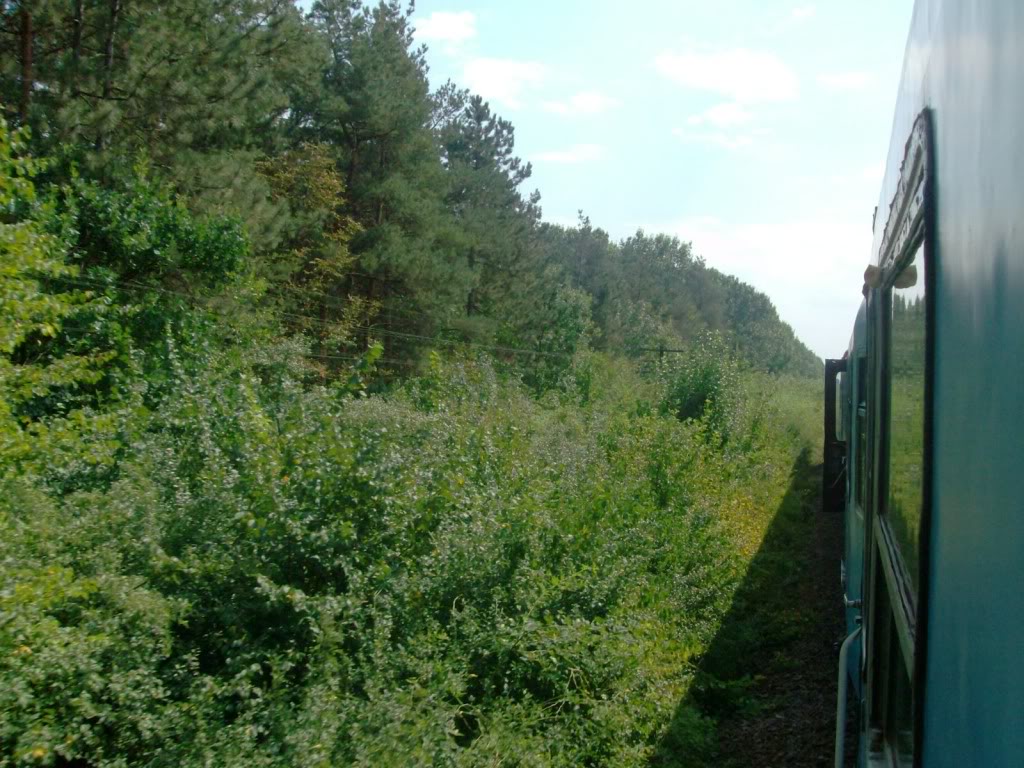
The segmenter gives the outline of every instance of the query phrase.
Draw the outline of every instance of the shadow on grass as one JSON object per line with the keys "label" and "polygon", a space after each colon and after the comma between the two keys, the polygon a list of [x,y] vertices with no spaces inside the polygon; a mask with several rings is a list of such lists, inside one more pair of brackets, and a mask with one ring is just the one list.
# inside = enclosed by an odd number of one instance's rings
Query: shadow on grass
{"label": "shadow on grass", "polygon": [[[757,744],[738,745],[735,754],[728,746],[720,752],[719,735],[709,723],[719,726],[727,722],[757,728],[760,715],[778,716],[765,710],[773,707],[772,696],[785,690],[772,683],[786,682],[787,670],[795,670],[804,662],[796,648],[802,635],[815,631],[813,624],[823,621],[821,602],[806,601],[808,571],[812,555],[820,486],[820,470],[812,465],[808,448],[796,458],[790,474],[790,485],[773,518],[725,617],[706,653],[702,656],[691,691],[680,703],[649,765],[680,768],[707,765],[762,765],[756,754],[743,755],[744,750]],[[832,727],[829,713],[816,712],[826,728]],[[761,736],[752,732],[738,742],[757,742]],[[824,628],[827,644],[831,631],[831,624]],[[818,659],[818,664],[830,664],[830,658]],[[832,694],[826,690],[821,692],[822,701]]]}

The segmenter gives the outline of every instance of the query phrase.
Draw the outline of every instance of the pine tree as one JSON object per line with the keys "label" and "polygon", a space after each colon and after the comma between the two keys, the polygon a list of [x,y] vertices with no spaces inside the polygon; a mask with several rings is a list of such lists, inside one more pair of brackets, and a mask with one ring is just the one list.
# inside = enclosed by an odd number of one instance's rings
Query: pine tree
{"label": "pine tree", "polygon": [[300,117],[300,135],[333,145],[348,194],[348,213],[361,226],[350,245],[356,260],[351,290],[382,306],[380,322],[385,331],[404,328],[426,332],[452,318],[463,305],[472,278],[458,247],[458,234],[444,208],[445,175],[431,122],[433,103],[430,97],[423,49],[414,48],[409,10],[403,10],[398,2],[384,2],[372,9],[344,0],[323,0],[313,5],[312,21],[327,42],[332,59],[324,74],[322,100]]}
{"label": "pine tree", "polygon": [[460,243],[472,281],[466,297],[465,315],[470,318],[489,317],[492,326],[511,317],[521,317],[533,309],[529,301],[535,297],[540,277],[536,234],[540,212],[537,192],[525,199],[518,188],[531,176],[531,166],[514,155],[514,129],[510,122],[492,113],[489,106],[481,97],[458,91],[450,83],[435,96],[437,120],[448,183],[446,204],[460,235]]}
{"label": "pine tree", "polygon": [[369,321],[377,308],[362,297],[347,292],[355,260],[349,247],[350,240],[359,230],[359,225],[343,211],[346,204],[346,191],[330,148],[323,144],[304,144],[258,164],[260,171],[270,183],[274,196],[288,204],[291,214],[288,230],[283,235],[282,249],[270,257],[256,262],[259,275],[269,283],[270,293],[283,308],[291,326],[301,329],[316,338],[320,352],[351,343],[355,328]]}
{"label": "pine tree", "polygon": [[315,81],[324,60],[317,41],[291,0],[186,0],[169,4],[155,0],[76,0],[66,3],[25,0],[4,4],[0,24],[6,34],[0,37],[3,83],[1,95],[7,105],[17,104],[18,120],[32,127],[36,150],[49,154],[62,145],[75,145],[78,162],[84,171],[103,177],[141,154],[201,208],[244,215],[261,242],[273,243],[273,234],[284,208],[268,205],[268,189],[253,164],[262,153],[279,149],[278,137],[289,113],[289,88],[297,81]]}

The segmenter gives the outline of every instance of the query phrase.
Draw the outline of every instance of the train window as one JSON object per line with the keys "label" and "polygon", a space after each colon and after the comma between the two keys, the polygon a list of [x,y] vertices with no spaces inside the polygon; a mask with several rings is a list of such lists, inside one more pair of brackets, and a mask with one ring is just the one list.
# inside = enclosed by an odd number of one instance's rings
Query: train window
{"label": "train window", "polygon": [[871,753],[882,763],[899,768],[913,764],[914,736],[914,691],[912,679],[918,581],[919,535],[923,503],[924,431],[926,371],[925,265],[922,247],[918,247],[911,258],[899,267],[881,305],[881,337],[884,346],[883,367],[887,397],[880,416],[887,439],[881,444],[883,470],[881,517],[874,522],[873,588],[869,667],[872,671],[870,701]]}
{"label": "train window", "polygon": [[870,747],[872,762],[907,768],[913,764],[913,701],[911,680],[898,637],[897,620],[884,581],[880,581],[877,589],[875,607],[876,630],[874,634],[871,727],[872,736]]}
{"label": "train window", "polygon": [[889,340],[890,401],[889,407],[888,496],[886,508],[894,539],[915,592],[918,585],[919,538],[923,496],[925,394],[926,369],[925,268],[923,253],[919,248],[914,258],[897,276],[892,292]]}
{"label": "train window", "polygon": [[859,509],[864,510],[867,487],[866,455],[867,451],[867,409],[866,400],[867,366],[865,356],[858,359],[856,378],[856,389],[855,431],[856,473],[855,502]]}
{"label": "train window", "polygon": [[866,706],[869,764],[899,768],[913,764],[920,734],[922,680],[917,677],[922,660],[918,644],[919,620],[927,619],[927,611],[917,616],[922,592],[920,544],[923,517],[927,515],[925,478],[928,470],[926,444],[929,355],[928,325],[934,297],[926,294],[926,242],[934,220],[934,198],[929,191],[930,147],[928,113],[923,113],[915,123],[878,254],[881,278],[868,297],[868,349],[872,374],[868,383],[867,414],[869,439],[867,501],[868,531],[864,613]]}

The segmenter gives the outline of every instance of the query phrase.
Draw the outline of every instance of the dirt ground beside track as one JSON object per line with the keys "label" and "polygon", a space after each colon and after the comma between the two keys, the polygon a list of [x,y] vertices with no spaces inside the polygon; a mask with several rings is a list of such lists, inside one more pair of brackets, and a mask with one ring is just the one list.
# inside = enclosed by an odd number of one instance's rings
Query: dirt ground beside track
{"label": "dirt ground beside track", "polygon": [[[749,694],[753,705],[719,718],[718,753],[720,764],[731,768],[762,767],[809,768],[833,765],[838,651],[844,633],[839,572],[842,542],[841,516],[821,512],[820,466],[805,465],[794,472],[793,482],[805,522],[801,543],[784,536],[777,542],[766,536],[763,555],[784,559],[794,546],[807,548],[800,567],[793,571],[787,584],[761,584],[761,589],[785,589],[784,601],[799,607],[802,618],[781,647],[775,650],[772,662],[763,667],[763,676],[750,669],[753,681]],[[767,610],[775,600],[768,600]]]}

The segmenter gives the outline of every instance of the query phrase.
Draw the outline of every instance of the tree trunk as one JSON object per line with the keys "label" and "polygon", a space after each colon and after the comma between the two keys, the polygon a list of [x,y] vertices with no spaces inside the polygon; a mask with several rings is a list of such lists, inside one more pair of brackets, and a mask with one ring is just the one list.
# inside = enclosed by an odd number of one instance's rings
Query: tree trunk
{"label": "tree trunk", "polygon": [[84,0],[76,0],[74,10],[72,44],[72,61],[70,77],[71,81],[71,85],[70,90],[73,97],[78,97],[78,77],[80,65],[84,20]]}
{"label": "tree trunk", "polygon": [[346,190],[351,190],[352,188],[357,168],[357,157],[358,141],[353,132],[348,143],[350,152],[348,165],[346,175]]}
{"label": "tree trunk", "polygon": [[[383,198],[378,199],[377,222],[378,227],[384,223],[385,215],[385,202]],[[379,156],[379,167],[382,178],[386,165],[386,155],[384,145],[382,140]]]}
{"label": "tree trunk", "polygon": [[[476,289],[472,286],[468,292],[466,300],[465,312],[467,317],[472,316],[476,314]],[[476,266],[475,251],[472,247],[468,254],[467,261],[471,280]]]}
{"label": "tree trunk", "polygon": [[27,121],[32,92],[34,75],[33,70],[33,22],[31,12],[23,3],[20,12],[21,75],[21,98],[19,108],[19,120],[23,126]]}
{"label": "tree trunk", "polygon": [[118,20],[121,9],[121,0],[111,0],[110,24],[105,43],[104,66],[104,76],[103,99],[109,99],[112,94],[113,68],[114,48],[116,31]]}
{"label": "tree trunk", "polygon": [[[117,25],[121,8],[121,0],[110,0],[110,20],[104,48],[104,81],[102,94],[103,100],[109,100],[112,94],[113,82],[113,70],[114,48]],[[97,149],[102,149],[104,145],[104,135],[101,127],[96,145]]]}
{"label": "tree trunk", "polygon": [[[371,276],[369,279],[368,294],[369,303],[371,306],[377,297],[379,292],[378,290],[379,282],[376,277]],[[371,330],[368,326],[364,332],[364,350],[368,350],[370,346],[371,334]]]}

